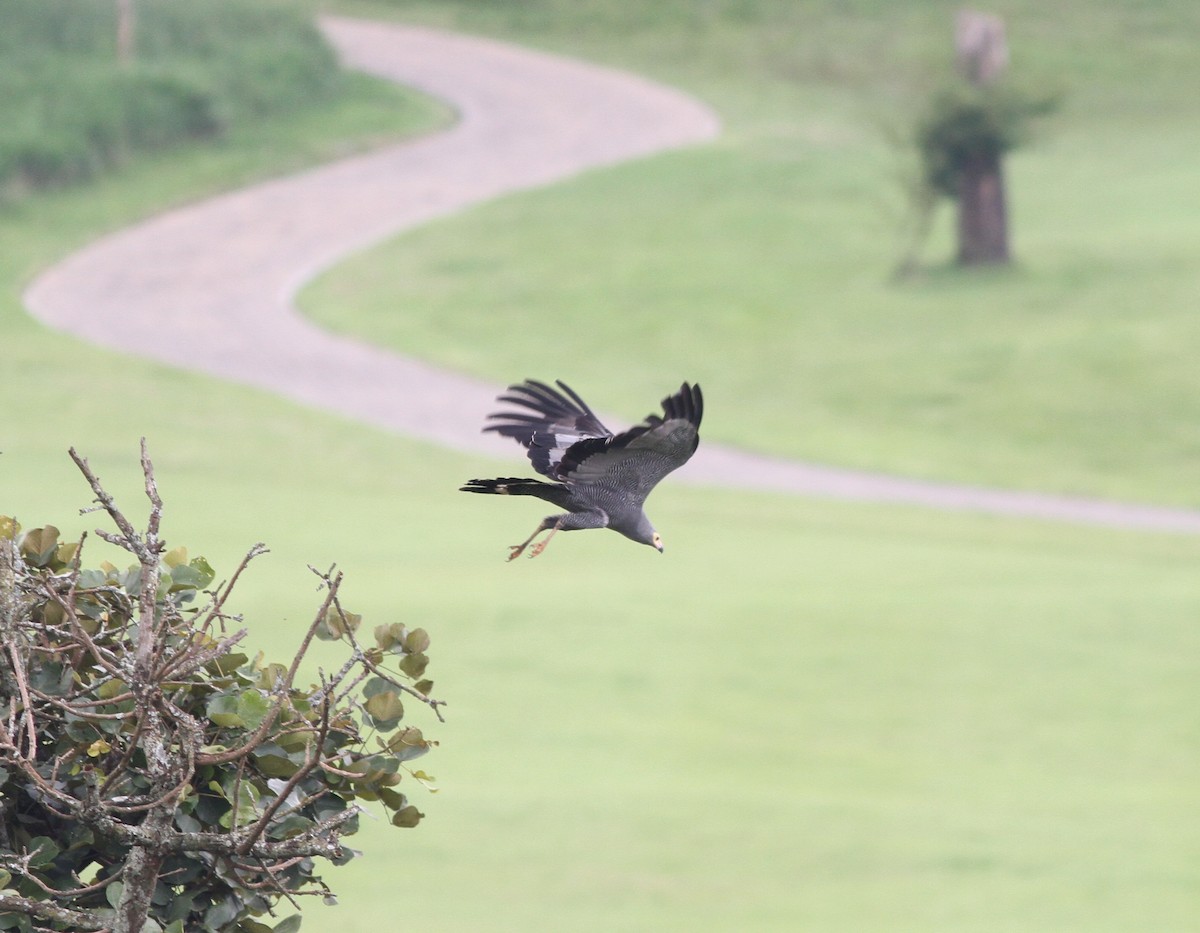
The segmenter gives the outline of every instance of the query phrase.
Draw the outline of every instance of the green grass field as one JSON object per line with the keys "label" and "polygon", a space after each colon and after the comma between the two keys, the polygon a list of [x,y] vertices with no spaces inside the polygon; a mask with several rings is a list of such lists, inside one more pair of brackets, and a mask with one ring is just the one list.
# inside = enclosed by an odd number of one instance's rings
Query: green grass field
{"label": "green grass field", "polygon": [[[283,656],[318,603],[308,563],[346,569],[345,603],[371,625],[403,619],[429,629],[436,692],[450,703],[439,749],[422,763],[443,790],[411,795],[429,818],[412,833],[369,824],[355,841],[366,857],[328,875],[341,906],[306,905],[306,931],[652,930],[1187,931],[1200,917],[1198,770],[1199,539],[666,486],[650,502],[666,555],[602,534],[560,537],[538,561],[502,561],[543,512],[527,503],[460,496],[458,481],[517,465],[450,454],[237,389],[92,349],[43,331],[19,311],[19,289],[37,269],[92,236],[156,208],[331,152],[337,139],[397,133],[395,98],[366,86],[333,117],[262,126],[219,147],[135,164],[94,189],[34,198],[0,216],[0,411],[0,512],[76,532],[97,524],[64,450],[74,443],[132,512],[138,507],[137,437],[148,436],[167,506],[166,534],[226,572],[259,539],[271,546],[239,591],[253,646]],[[711,151],[676,154],[497,203],[413,234],[346,267],[381,276],[378,295],[349,289],[341,273],[318,284],[307,300],[322,319],[344,301],[340,323],[498,379],[564,375],[608,406],[637,418],[676,378],[701,378],[712,401],[706,435],[826,459],[934,475],[1195,503],[1194,324],[1182,296],[1194,278],[1187,99],[1149,66],[1146,79],[1163,94],[1157,112],[1129,86],[1119,121],[1099,136],[1100,91],[1084,83],[1056,131],[1013,163],[1020,268],[975,279],[941,268],[899,288],[887,282],[891,230],[879,200],[891,156],[872,133],[870,84],[881,65],[823,40],[878,33],[870,2],[855,17],[805,4],[820,27],[799,48],[827,47],[870,74],[826,61],[823,80],[753,82],[719,75],[706,60],[645,62],[683,7],[643,6],[641,32],[618,42],[614,6],[595,0],[575,8],[595,29],[574,31],[533,2],[504,7],[449,3],[416,10],[642,66],[707,94],[730,120],[730,136]],[[1126,60],[1094,60],[1048,33],[1040,41],[1052,64],[1077,61],[1103,90],[1121,85],[1150,40],[1131,36]],[[756,35],[766,48],[788,46],[750,21],[707,26],[724,62]],[[1055,8],[1062,24],[1121,37],[1118,12],[1140,22],[1132,2],[1088,19],[1081,4]],[[918,64],[937,49],[932,32],[887,44]],[[1192,8],[1178,6],[1156,43],[1178,46]],[[578,353],[571,323],[585,320],[603,351],[593,359]],[[534,321],[549,334],[524,347],[504,328]],[[438,122],[437,110],[403,108],[402,124]],[[544,372],[543,353],[565,353],[571,372]],[[1065,184],[1058,168],[1096,147]],[[699,43],[692,19],[676,41]],[[780,406],[797,409],[780,432]],[[1053,222],[1071,212],[1069,236]]]}
{"label": "green grass field", "polygon": [[[560,538],[539,561],[504,564],[505,545],[525,535],[539,511],[456,495],[453,482],[479,472],[480,463],[353,427],[238,390],[210,386],[189,402],[187,384],[141,375],[164,390],[161,407],[134,426],[159,439],[160,486],[169,503],[168,534],[228,569],[244,547],[265,536],[272,546],[241,590],[253,646],[282,657],[318,598],[304,564],[337,562],[349,574],[346,603],[371,625],[403,619],[433,633],[431,674],[449,705],[447,725],[427,729],[444,743],[422,764],[443,787],[436,797],[412,792],[428,819],[412,834],[370,824],[355,842],[367,856],[329,878],[343,898],[337,909],[311,904],[306,928],[369,932],[396,919],[439,930],[1069,930],[1188,929],[1196,917],[1196,680],[1199,540],[670,487],[655,495],[654,519],[668,537],[666,556],[600,534]],[[17,447],[6,477],[39,512],[67,518],[84,493],[62,463],[48,470]],[[136,505],[133,452],[85,435],[105,451],[92,464]],[[195,440],[175,436],[168,411],[186,402]]]}
{"label": "green grass field", "polygon": [[561,376],[553,361],[568,360],[572,382],[635,416],[664,391],[663,362],[734,404],[714,405],[708,436],[775,453],[924,477],[1191,505],[1200,504],[1195,465],[1200,451],[1200,317],[1195,313],[1200,237],[1200,111],[1194,94],[1200,67],[1185,58],[1178,37],[1199,26],[1200,9],[1191,4],[1061,4],[1005,3],[1015,72],[1032,85],[1063,88],[1063,109],[1042,124],[1038,140],[1008,161],[1016,266],[1003,272],[963,274],[947,266],[951,212],[945,207],[921,277],[896,284],[904,160],[888,137],[909,118],[949,58],[953,3],[860,3],[839,14],[831,4],[708,3],[643,6],[542,1],[519,4],[391,3],[396,13],[520,37],[635,67],[690,89],[718,106],[728,133],[713,146],[587,176],[538,194],[507,199],[399,238],[327,274],[302,296],[303,308],[323,323],[504,382],[526,375]]}

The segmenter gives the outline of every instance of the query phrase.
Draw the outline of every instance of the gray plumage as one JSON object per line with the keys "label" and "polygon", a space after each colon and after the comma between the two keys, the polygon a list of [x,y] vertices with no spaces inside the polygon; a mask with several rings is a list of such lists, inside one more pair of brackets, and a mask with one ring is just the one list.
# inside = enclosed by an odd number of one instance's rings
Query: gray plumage
{"label": "gray plumage", "polygon": [[641,423],[617,435],[608,430],[579,396],[561,380],[555,388],[533,379],[511,386],[497,401],[517,407],[492,413],[483,431],[493,431],[522,443],[535,470],[552,481],[548,483],[529,478],[473,479],[460,488],[465,492],[535,496],[567,511],[546,517],[524,543],[512,547],[509,561],[520,555],[541,532],[549,530],[547,538],[533,547],[530,556],[536,558],[557,531],[608,527],[633,540],[663,550],[661,539],[642,509],[648,494],[667,474],[686,463],[698,446],[703,403],[700,387],[683,383],[678,392],[662,400],[663,416],[651,414]]}

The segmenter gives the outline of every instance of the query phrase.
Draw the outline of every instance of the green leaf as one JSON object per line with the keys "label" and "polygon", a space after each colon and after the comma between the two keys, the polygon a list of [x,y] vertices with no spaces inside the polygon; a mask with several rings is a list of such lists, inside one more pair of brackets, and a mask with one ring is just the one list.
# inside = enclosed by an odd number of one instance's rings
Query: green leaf
{"label": "green leaf", "polygon": [[41,608],[41,619],[47,626],[59,626],[65,619],[65,614],[61,606],[53,602],[46,602]]}
{"label": "green leaf", "polygon": [[204,557],[200,556],[190,561],[189,565],[199,576],[201,581],[197,586],[202,589],[210,585],[216,576],[216,572]]}
{"label": "green leaf", "polygon": [[105,740],[101,738],[96,740],[89,745],[86,751],[87,756],[95,758],[107,754],[112,750],[110,744]]}
{"label": "green leaf", "polygon": [[404,646],[406,651],[414,654],[421,653],[427,650],[430,644],[430,637],[423,628],[417,628],[410,632],[405,639]]}
{"label": "green leaf", "polygon": [[399,629],[402,633],[402,627],[394,624],[392,625],[380,625],[375,628],[374,633],[377,645],[381,651],[389,651],[397,641],[400,636],[396,630]]}
{"label": "green leaf", "polygon": [[105,887],[105,896],[107,901],[112,908],[117,908],[123,895],[123,882],[119,881],[114,881]]}
{"label": "green leaf", "polygon": [[[6,889],[11,880],[12,876],[10,872],[0,868],[0,890]],[[0,524],[0,537],[3,537],[3,526]],[[4,517],[5,516],[0,516],[1,521]]]}
{"label": "green leaf", "polygon": [[41,528],[32,529],[24,537],[20,546],[20,551],[28,563],[40,567],[45,566],[50,560],[58,545],[59,529],[52,525],[47,525]]}
{"label": "green leaf", "polygon": [[362,692],[365,697],[371,698],[379,694],[395,690],[394,685],[387,680],[381,677],[373,677],[364,684]]}
{"label": "green leaf", "polygon": [[[209,585],[215,577],[215,572],[204,558],[200,557],[189,562],[170,566],[170,576],[172,583],[172,591],[184,589],[192,589],[199,590]],[[186,550],[183,555],[186,560]]]}
{"label": "green leaf", "polygon": [[101,684],[97,691],[97,695],[100,699],[109,700],[126,692],[127,686],[124,681],[118,678],[113,678]]}
{"label": "green leaf", "polygon": [[31,867],[39,868],[48,865],[60,854],[61,850],[54,840],[45,836],[39,836],[30,840],[28,847],[30,855],[29,863]]}
{"label": "green leaf", "polygon": [[251,689],[244,691],[238,699],[236,712],[246,726],[251,729],[257,729],[266,717],[270,707],[270,701],[262,692],[256,689]]}
{"label": "green leaf", "polygon": [[240,697],[228,694],[216,694],[209,700],[206,711],[208,718],[218,726],[227,727],[244,727],[246,724],[237,711]]}
{"label": "green leaf", "polygon": [[356,783],[375,782],[383,773],[368,760],[359,760],[342,766],[340,769],[353,776],[349,779]]}
{"label": "green leaf", "polygon": [[269,837],[273,839],[287,839],[306,831],[313,826],[313,821],[296,813],[291,813],[281,819],[277,818],[273,820],[268,832]]}
{"label": "green leaf", "polygon": [[193,908],[193,904],[198,892],[183,892],[177,893],[171,892],[170,899],[164,918],[169,922],[168,930],[177,923],[181,924]]}
{"label": "green leaf", "polygon": [[21,525],[12,517],[5,515],[0,515],[0,539],[15,540],[21,529]]}
{"label": "green leaf", "polygon": [[428,657],[421,653],[407,654],[399,663],[400,669],[414,679],[418,678],[422,676],[429,662]]}
{"label": "green leaf", "polygon": [[164,564],[173,569],[187,564],[187,547],[181,546],[168,551],[162,558]]}
{"label": "green leaf", "polygon": [[90,590],[105,586],[108,582],[108,577],[106,573],[100,570],[90,569],[82,569],[77,576],[77,590]]}
{"label": "green leaf", "polygon": [[54,561],[57,565],[65,567],[73,561],[79,549],[79,542],[64,542],[57,547],[54,556]]}
{"label": "green leaf", "polygon": [[261,754],[255,753],[254,758],[261,772],[268,777],[289,778],[299,770],[299,764],[293,761],[282,753],[274,754]]}
{"label": "green leaf", "polygon": [[258,677],[258,686],[267,691],[273,690],[283,679],[286,675],[287,669],[282,663],[271,663],[260,667]]}
{"label": "green leaf", "polygon": [[398,693],[392,689],[386,692],[379,693],[369,699],[365,705],[366,710],[376,727],[388,731],[396,726],[404,714],[404,709]]}
{"label": "green leaf", "polygon": [[242,780],[238,786],[237,791],[239,799],[236,806],[219,818],[220,825],[225,829],[239,828],[252,822],[257,816],[257,805],[260,799],[260,794],[258,790],[250,781]]}
{"label": "green leaf", "polygon": [[313,739],[313,732],[297,731],[275,735],[275,742],[282,748],[288,752],[295,752],[304,751]]}
{"label": "green leaf", "polygon": [[52,696],[62,696],[68,693],[72,686],[73,678],[71,667],[55,662],[47,662],[33,669],[29,676],[30,685],[40,692]]}
{"label": "green leaf", "polygon": [[296,933],[301,927],[301,916],[298,914],[287,918],[275,926],[274,933]]}
{"label": "green leaf", "polygon": [[400,761],[406,761],[419,757],[427,752],[430,744],[424,739],[420,729],[413,727],[409,727],[399,731],[390,737],[387,743],[387,749]]}
{"label": "green leaf", "polygon": [[118,575],[118,578],[128,594],[135,597],[141,594],[142,573],[140,565],[135,565],[127,570],[124,574]]}
{"label": "green leaf", "polygon": [[204,926],[206,930],[217,931],[226,930],[237,918],[240,908],[240,896],[231,893],[224,898],[215,902],[206,912],[204,916]]}
{"label": "green leaf", "polygon": [[220,657],[209,663],[208,667],[214,669],[221,675],[228,675],[233,673],[248,661],[248,656],[241,653],[235,653]]}
{"label": "green leaf", "polygon": [[188,813],[177,810],[174,816],[174,821],[177,827],[184,832],[200,832],[203,828],[203,824]]}
{"label": "green leaf", "polygon": [[412,828],[416,826],[424,816],[415,806],[408,805],[395,813],[391,821],[392,825],[402,828]]}
{"label": "green leaf", "polygon": [[348,631],[356,632],[362,620],[361,615],[343,611],[339,612],[336,607],[330,607],[316,630],[317,637],[322,640],[338,640]]}

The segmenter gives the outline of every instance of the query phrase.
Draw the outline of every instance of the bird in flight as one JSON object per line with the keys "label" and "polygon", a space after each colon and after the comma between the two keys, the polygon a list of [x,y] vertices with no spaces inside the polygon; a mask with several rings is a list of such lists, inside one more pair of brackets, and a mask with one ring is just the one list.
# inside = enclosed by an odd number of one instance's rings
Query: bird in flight
{"label": "bird in flight", "polygon": [[556,532],[607,527],[635,541],[663,550],[662,540],[643,510],[643,503],[655,486],[669,473],[686,463],[697,449],[704,402],[699,385],[682,384],[678,392],[662,400],[663,415],[650,414],[642,423],[616,435],[605,427],[578,394],[560,380],[556,387],[531,379],[511,386],[497,400],[514,407],[492,413],[484,430],[513,438],[525,447],[533,468],[552,482],[528,478],[472,479],[460,489],[472,493],[534,496],[567,511],[545,517],[526,541],[511,547],[510,561],[520,556],[543,531],[550,533],[530,549],[530,557],[539,556]]}

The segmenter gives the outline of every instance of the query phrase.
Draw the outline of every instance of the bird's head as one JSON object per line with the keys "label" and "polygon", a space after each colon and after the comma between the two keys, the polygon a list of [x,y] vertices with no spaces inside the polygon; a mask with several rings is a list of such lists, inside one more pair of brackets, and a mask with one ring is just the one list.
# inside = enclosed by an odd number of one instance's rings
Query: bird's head
{"label": "bird's head", "polygon": [[643,512],[633,522],[616,522],[609,526],[636,542],[652,546],[661,553],[663,549],[663,540]]}

